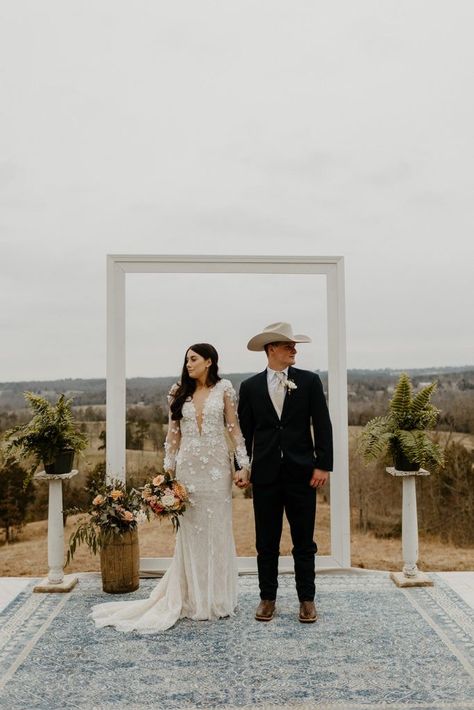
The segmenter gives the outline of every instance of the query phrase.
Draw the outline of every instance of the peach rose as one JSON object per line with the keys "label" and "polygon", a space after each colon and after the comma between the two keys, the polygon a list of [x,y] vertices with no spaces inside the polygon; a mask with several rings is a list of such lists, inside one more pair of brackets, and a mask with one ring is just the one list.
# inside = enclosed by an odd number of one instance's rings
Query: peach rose
{"label": "peach rose", "polygon": [[93,499],[92,504],[96,506],[99,505],[103,504],[104,500],[104,497],[100,494],[99,494]]}
{"label": "peach rose", "polygon": [[180,483],[176,481],[173,484],[173,490],[176,496],[181,500],[185,500],[187,497],[187,493],[186,489],[183,484]]}
{"label": "peach rose", "polygon": [[121,490],[115,489],[111,491],[110,496],[115,500],[117,500],[123,497],[123,493]]}
{"label": "peach rose", "polygon": [[130,522],[134,520],[134,516],[132,512],[126,510],[122,510],[124,511],[121,511],[121,515],[122,519],[128,522]]}
{"label": "peach rose", "polygon": [[165,477],[163,475],[159,474],[152,480],[153,485],[158,486],[159,486],[165,481]]}

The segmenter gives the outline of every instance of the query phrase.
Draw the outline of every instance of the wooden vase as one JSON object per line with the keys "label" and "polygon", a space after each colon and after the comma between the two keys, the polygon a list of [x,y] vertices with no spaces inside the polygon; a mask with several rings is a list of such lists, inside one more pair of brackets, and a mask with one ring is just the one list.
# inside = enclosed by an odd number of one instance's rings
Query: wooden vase
{"label": "wooden vase", "polygon": [[139,558],[138,529],[133,530],[120,534],[114,534],[111,540],[106,543],[100,550],[101,570],[103,591],[112,594],[119,594],[132,592],[139,588]]}

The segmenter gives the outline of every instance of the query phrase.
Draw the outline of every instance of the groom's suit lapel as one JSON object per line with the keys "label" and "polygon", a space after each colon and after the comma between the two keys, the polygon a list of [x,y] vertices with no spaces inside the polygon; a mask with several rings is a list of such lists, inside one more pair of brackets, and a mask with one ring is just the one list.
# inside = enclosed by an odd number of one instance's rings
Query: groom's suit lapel
{"label": "groom's suit lapel", "polygon": [[259,392],[262,397],[262,401],[265,402],[265,405],[270,411],[276,420],[279,421],[279,419],[269,393],[267,377],[267,370],[265,369],[259,376],[259,381],[258,386]]}
{"label": "groom's suit lapel", "polygon": [[[283,420],[285,416],[291,408],[293,400],[291,391],[287,389],[283,405],[282,414],[281,419]],[[288,379],[291,380],[297,384],[295,377],[295,372],[291,365],[288,369]]]}

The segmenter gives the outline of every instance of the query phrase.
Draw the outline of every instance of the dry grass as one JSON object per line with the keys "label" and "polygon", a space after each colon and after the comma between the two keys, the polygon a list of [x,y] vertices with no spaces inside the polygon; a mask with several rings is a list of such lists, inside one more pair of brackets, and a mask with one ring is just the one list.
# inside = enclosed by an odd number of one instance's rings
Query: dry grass
{"label": "dry grass", "polygon": [[[22,532],[18,542],[0,547],[0,576],[41,576],[47,574],[47,520],[27,524]],[[352,565],[373,569],[400,570],[402,566],[401,541],[396,539],[377,539],[373,535],[353,532],[351,536]],[[420,567],[426,571],[447,570],[465,570],[474,569],[474,548],[460,549],[450,545],[445,545],[434,539],[422,539],[420,543]],[[174,534],[169,523],[155,520],[140,527],[140,554],[144,557],[172,557],[174,546]],[[255,552],[252,501],[237,495],[233,502],[234,510],[234,532],[238,556],[253,556]],[[329,514],[329,505],[319,502],[318,509],[316,535],[320,554],[330,554]],[[99,571],[99,559],[91,555],[87,547],[78,547],[74,561],[66,571]],[[289,555],[292,547],[288,526],[285,520],[280,554]],[[73,530],[79,515],[68,518],[65,533],[66,542]]]}
{"label": "dry grass", "polygon": [[[18,543],[0,546],[0,576],[39,576],[47,574],[47,520],[27,524],[20,534]],[[369,533],[365,534],[353,529],[351,539],[352,565],[371,569],[400,570],[402,566],[401,539],[380,539]],[[427,571],[446,570],[474,570],[474,548],[459,548],[434,538],[422,537],[420,541],[420,554],[419,567]],[[139,527],[141,557],[172,557],[174,546],[174,534],[170,524],[154,520]],[[243,498],[241,492],[236,491],[233,502],[234,512],[234,531],[238,556],[253,556],[255,552],[252,501]],[[330,506],[320,501],[318,505],[316,532],[319,554],[325,555],[330,553]],[[148,449],[144,451],[127,450],[127,469],[130,474],[140,472],[146,466],[161,466],[163,453]],[[104,451],[97,451],[100,443],[98,435],[105,426],[105,422],[88,422],[90,442],[81,466],[84,473],[104,458]],[[78,548],[74,561],[66,571],[98,571],[100,560],[90,554],[86,546]],[[292,546],[288,526],[285,519],[281,547],[281,555],[290,555]],[[474,448],[474,435],[456,433],[451,435],[453,439],[460,440],[469,448]],[[68,539],[75,527],[78,516],[68,518],[65,532],[66,548]],[[350,438],[355,437],[362,427],[349,427]],[[441,439],[448,438],[448,433],[441,432]]]}

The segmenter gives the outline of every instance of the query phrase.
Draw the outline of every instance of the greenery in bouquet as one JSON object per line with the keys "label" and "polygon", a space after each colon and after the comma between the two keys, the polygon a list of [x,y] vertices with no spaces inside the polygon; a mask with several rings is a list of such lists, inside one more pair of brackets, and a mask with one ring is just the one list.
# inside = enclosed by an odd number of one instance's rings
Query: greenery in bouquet
{"label": "greenery in bouquet", "polygon": [[156,476],[142,488],[142,498],[146,510],[151,511],[157,518],[170,518],[173,526],[176,531],[179,527],[179,517],[186,511],[186,505],[190,502],[186,487],[172,476],[169,472],[165,472]]}
{"label": "greenery in bouquet", "polygon": [[67,513],[87,512],[88,518],[80,520],[77,529],[70,535],[66,564],[72,560],[78,544],[86,543],[94,555],[116,535],[120,535],[135,529],[143,514],[140,493],[134,489],[127,490],[125,484],[117,479],[108,483],[94,482],[88,490],[92,499],[87,511],[75,509],[68,510]]}

